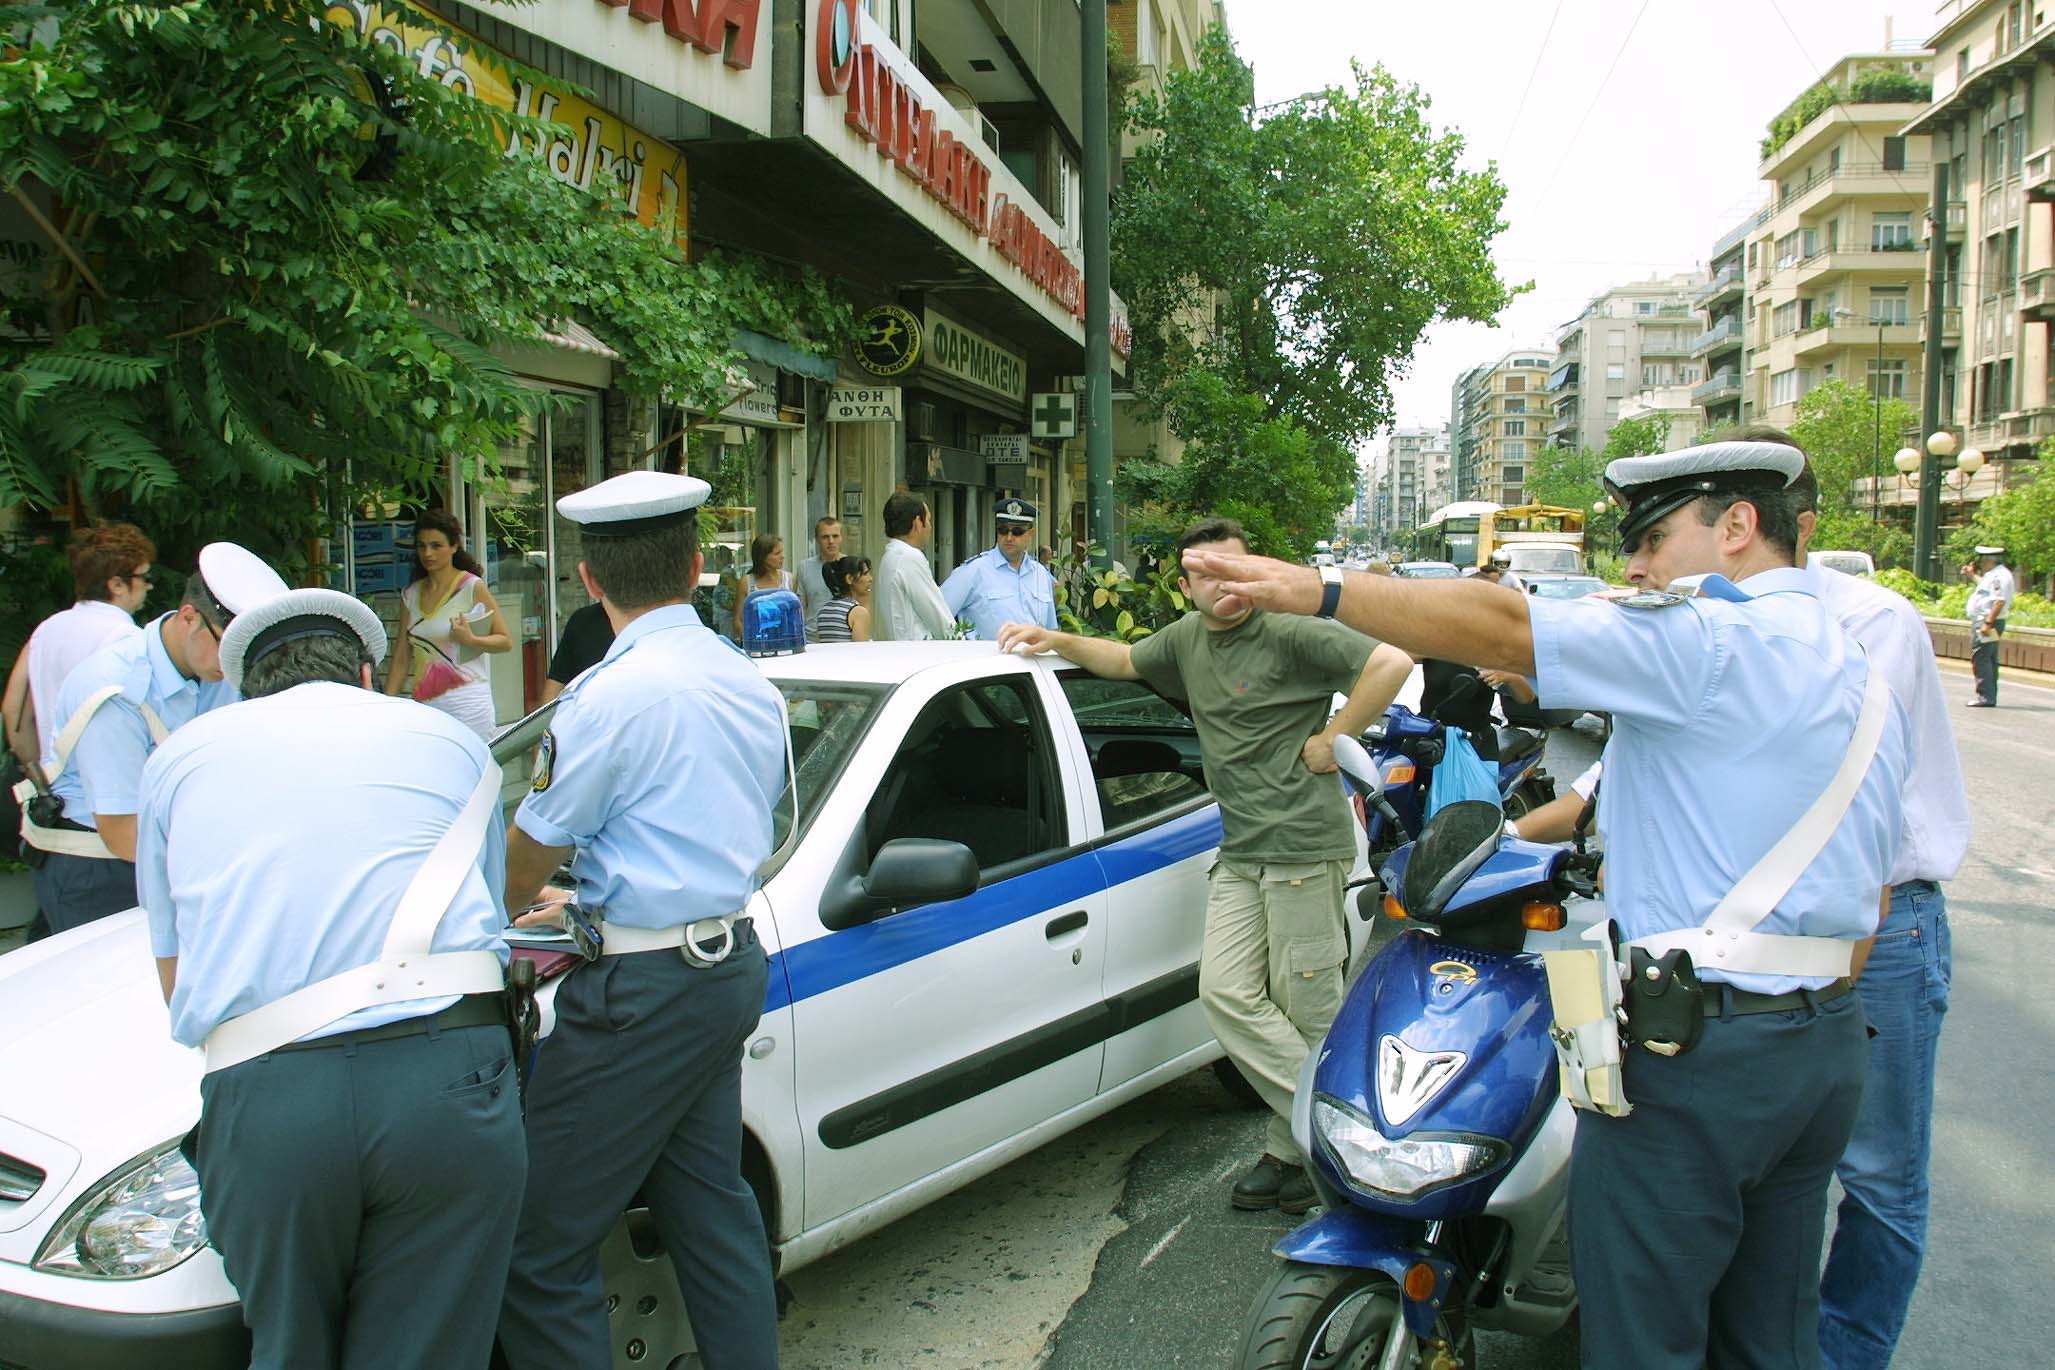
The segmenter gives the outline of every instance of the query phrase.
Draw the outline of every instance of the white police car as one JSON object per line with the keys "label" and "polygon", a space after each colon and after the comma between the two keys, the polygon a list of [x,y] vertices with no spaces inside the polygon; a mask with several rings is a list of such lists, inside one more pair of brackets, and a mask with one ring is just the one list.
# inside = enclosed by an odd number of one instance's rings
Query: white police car
{"label": "white police car", "polygon": [[[783,810],[780,850],[750,911],[771,959],[770,992],[743,1071],[747,1166],[784,1269],[802,1265],[963,1184],[1067,1129],[1219,1055],[1195,1001],[1206,876],[1221,831],[1189,719],[1141,685],[1095,679],[1050,657],[1029,661],[974,643],[836,645],[762,663],[789,703],[801,800],[797,834]],[[139,910],[0,957],[0,1364],[43,1370],[248,1362],[235,1295],[205,1238],[194,1177],[176,1143],[198,1118],[200,1055],[172,1043]],[[617,1367],[665,1365],[691,1342],[675,1285],[646,1215],[629,1212],[605,1252]],[[519,758],[542,730],[538,714],[495,742],[500,758]]]}

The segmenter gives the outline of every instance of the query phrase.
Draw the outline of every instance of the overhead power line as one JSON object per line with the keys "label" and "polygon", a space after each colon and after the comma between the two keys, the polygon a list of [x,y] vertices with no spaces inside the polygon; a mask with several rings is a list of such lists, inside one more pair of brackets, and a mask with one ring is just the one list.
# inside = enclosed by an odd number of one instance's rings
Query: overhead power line
{"label": "overhead power line", "polygon": [[1539,47],[1528,79],[1520,97],[1499,159],[1503,162],[1518,132],[1521,117],[1536,80],[1547,51],[1552,33],[1563,7],[1563,0],[1557,0]]}
{"label": "overhead power line", "polygon": [[1592,99],[1563,147],[1563,154],[1545,186],[1543,196],[1544,200],[1566,165],[1577,140],[1597,105],[1649,6],[1649,0],[1643,0],[1594,93]]}

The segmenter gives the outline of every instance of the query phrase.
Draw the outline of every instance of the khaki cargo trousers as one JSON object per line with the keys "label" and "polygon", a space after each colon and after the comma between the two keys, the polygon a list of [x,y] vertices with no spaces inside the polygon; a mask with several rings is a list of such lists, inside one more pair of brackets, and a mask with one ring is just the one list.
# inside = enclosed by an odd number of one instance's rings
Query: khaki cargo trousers
{"label": "khaki cargo trousers", "polygon": [[1304,1059],[1330,1026],[1340,1006],[1348,958],[1342,899],[1349,864],[1341,859],[1306,863],[1248,863],[1222,858],[1211,869],[1198,994],[1208,1023],[1227,1056],[1272,1109],[1265,1151],[1290,1165],[1305,1163],[1289,1129],[1293,1095]]}

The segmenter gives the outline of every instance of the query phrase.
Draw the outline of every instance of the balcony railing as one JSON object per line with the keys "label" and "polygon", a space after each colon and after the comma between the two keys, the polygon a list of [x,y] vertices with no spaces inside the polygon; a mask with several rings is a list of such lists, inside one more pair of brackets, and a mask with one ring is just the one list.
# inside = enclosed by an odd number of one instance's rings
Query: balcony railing
{"label": "balcony railing", "polygon": [[[1959,342],[1962,328],[1962,310],[1960,306],[1944,306],[1942,310],[1942,340],[1945,345],[1952,345]],[[1920,331],[1921,342],[1925,342],[1926,332],[1925,321],[1923,316]]]}
{"label": "balcony railing", "polygon": [[2022,188],[2027,196],[2037,199],[2045,199],[2055,195],[2055,147],[2044,146],[2025,157],[2022,179]]}
{"label": "balcony railing", "polygon": [[1729,265],[1693,294],[1693,305],[1703,309],[1709,301],[1740,291],[1742,282],[1742,267]]}
{"label": "balcony railing", "polygon": [[1692,399],[1695,404],[1703,406],[1739,398],[1741,391],[1741,378],[1737,371],[1722,371],[1692,389]]}
{"label": "balcony railing", "polygon": [[1903,184],[1909,193],[1915,193],[1932,178],[1930,164],[1908,162],[1902,167],[1888,168],[1882,163],[1845,163],[1837,167],[1813,172],[1799,181],[1785,183],[1785,188],[1775,201],[1775,209],[1780,212],[1820,186],[1837,181],[1853,181],[1857,179],[1886,180]]}
{"label": "balcony railing", "polygon": [[1730,316],[1692,340],[1689,349],[1690,355],[1699,356],[1729,341],[1739,342],[1742,330],[1738,319]]}
{"label": "balcony railing", "polygon": [[1946,231],[1951,238],[1960,237],[1966,232],[1967,204],[1964,200],[1957,199],[1946,202]]}

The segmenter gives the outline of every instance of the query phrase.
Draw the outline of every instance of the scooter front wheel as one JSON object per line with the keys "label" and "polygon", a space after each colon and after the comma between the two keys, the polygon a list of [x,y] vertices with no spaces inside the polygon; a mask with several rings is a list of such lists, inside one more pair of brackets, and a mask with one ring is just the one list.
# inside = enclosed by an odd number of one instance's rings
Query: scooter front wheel
{"label": "scooter front wheel", "polygon": [[1236,1364],[1239,1370],[1424,1370],[1423,1347],[1407,1331],[1401,1315],[1401,1293],[1390,1277],[1379,1271],[1286,1261],[1252,1307]]}

